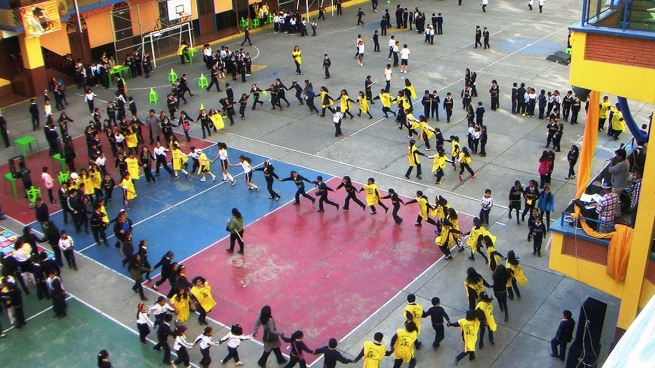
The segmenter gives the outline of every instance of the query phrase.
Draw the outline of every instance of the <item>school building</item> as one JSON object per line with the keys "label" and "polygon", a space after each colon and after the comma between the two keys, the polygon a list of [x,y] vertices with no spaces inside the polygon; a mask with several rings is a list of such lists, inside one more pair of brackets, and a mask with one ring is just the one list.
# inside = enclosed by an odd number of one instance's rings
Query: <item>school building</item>
{"label": "school building", "polygon": [[267,5],[271,13],[277,9],[299,9],[304,12],[307,5],[313,10],[319,5],[316,1],[309,2],[294,0],[54,0],[45,1],[23,0],[0,0],[0,99],[5,105],[33,96],[39,96],[47,87],[47,81],[72,75],[73,60],[82,59],[86,65],[99,60],[102,54],[113,55],[118,65],[123,62],[127,54],[139,47],[141,55],[147,50],[156,59],[176,52],[180,43],[184,40],[195,46],[241,32],[245,23],[254,28],[264,26],[268,19],[256,20],[260,8]]}
{"label": "school building", "polygon": [[[634,224],[616,225],[616,231],[609,234],[604,234],[594,231],[589,219],[578,224],[575,220],[577,209],[571,204],[562,215],[562,220],[554,228],[550,261],[550,268],[621,299],[621,304],[616,331],[602,331],[614,335],[617,342],[655,293],[655,249],[654,244],[655,204],[655,155],[648,156],[648,143],[642,144],[632,143],[625,146],[631,168],[643,167],[644,172],[639,204]],[[616,0],[608,1],[584,0],[581,21],[569,27],[573,31],[570,82],[572,86],[591,91],[588,116],[588,122],[595,122],[599,116],[599,102],[603,95],[617,95],[630,133],[638,140],[652,141],[632,119],[626,99],[642,101],[649,104],[655,103],[655,42],[655,25],[652,1],[642,0]],[[598,134],[597,124],[587,123],[582,144],[578,186],[578,199],[583,194],[596,194],[599,190],[599,180],[602,176],[593,177],[590,163],[584,164],[585,149],[591,154],[595,148]],[[621,197],[624,209],[629,198]]]}

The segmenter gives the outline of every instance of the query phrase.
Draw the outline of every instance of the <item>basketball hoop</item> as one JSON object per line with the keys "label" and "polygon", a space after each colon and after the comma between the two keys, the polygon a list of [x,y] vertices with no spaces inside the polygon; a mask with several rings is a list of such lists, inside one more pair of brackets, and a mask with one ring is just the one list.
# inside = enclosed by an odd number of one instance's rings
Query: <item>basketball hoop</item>
{"label": "basketball hoop", "polygon": [[178,18],[185,18],[190,16],[191,15],[187,12],[179,12],[176,14],[180,17]]}

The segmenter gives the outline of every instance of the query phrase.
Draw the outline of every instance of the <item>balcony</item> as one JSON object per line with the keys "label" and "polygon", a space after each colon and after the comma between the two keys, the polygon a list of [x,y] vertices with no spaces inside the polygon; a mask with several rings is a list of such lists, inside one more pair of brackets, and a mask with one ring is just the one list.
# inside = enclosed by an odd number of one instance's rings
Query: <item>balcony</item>
{"label": "balcony", "polygon": [[626,31],[655,32],[655,0],[585,0],[583,3],[582,26],[588,26],[608,28]]}

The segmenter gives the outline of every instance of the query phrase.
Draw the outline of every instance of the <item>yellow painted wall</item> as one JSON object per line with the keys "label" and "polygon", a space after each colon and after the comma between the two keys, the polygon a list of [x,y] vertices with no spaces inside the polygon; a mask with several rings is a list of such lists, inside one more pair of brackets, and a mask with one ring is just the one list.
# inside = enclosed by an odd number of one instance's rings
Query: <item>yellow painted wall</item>
{"label": "yellow painted wall", "polygon": [[215,12],[216,14],[231,10],[233,9],[233,0],[214,0],[214,4]]}
{"label": "yellow painted wall", "polygon": [[104,13],[94,14],[86,17],[86,22],[88,31],[89,43],[91,48],[97,47],[114,41],[112,24],[110,12],[109,11]]}
{"label": "yellow painted wall", "polygon": [[621,298],[623,291],[623,283],[616,283],[613,278],[607,275],[606,270],[606,266],[592,262],[578,259],[572,256],[562,254],[562,248],[564,236],[558,233],[553,233],[550,256],[549,267],[552,269],[616,297]]}
{"label": "yellow painted wall", "polygon": [[639,307],[642,308],[645,306],[655,293],[655,285],[648,280],[646,279],[642,287],[641,296],[639,302]]}
{"label": "yellow painted wall", "polygon": [[655,69],[653,69],[585,60],[585,54],[586,34],[576,30],[572,43],[573,49],[570,76],[570,81],[571,85],[624,97],[641,101],[653,101],[653,96],[655,96],[655,83],[644,83],[644,81],[655,81]]}
{"label": "yellow painted wall", "polygon": [[62,27],[62,29],[56,32],[48,33],[40,37],[41,45],[49,50],[54,52],[60,55],[65,55],[71,53],[70,45],[67,32],[66,31],[66,27]]}
{"label": "yellow painted wall", "polygon": [[34,69],[39,68],[44,66],[44,62],[43,55],[41,48],[40,38],[25,38],[23,34],[19,36],[19,42],[20,50],[22,55],[23,65],[26,69]]}

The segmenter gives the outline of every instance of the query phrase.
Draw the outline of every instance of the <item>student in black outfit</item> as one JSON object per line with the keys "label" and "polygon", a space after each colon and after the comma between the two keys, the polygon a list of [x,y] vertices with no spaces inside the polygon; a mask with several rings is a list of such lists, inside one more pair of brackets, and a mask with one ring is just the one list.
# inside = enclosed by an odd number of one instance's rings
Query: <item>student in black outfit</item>
{"label": "student in black outfit", "polygon": [[516,210],[516,218],[517,224],[520,224],[520,219],[519,214],[521,210],[521,204],[523,193],[523,189],[519,180],[516,180],[513,187],[509,191],[509,196],[508,200],[509,202],[509,210],[508,215],[509,219],[512,219],[512,211]]}
{"label": "student in black outfit", "polygon": [[504,321],[507,322],[509,318],[508,312],[507,301],[508,294],[507,291],[508,290],[507,283],[511,279],[511,275],[504,265],[497,265],[497,266],[492,276],[493,284],[493,290],[501,312],[504,311],[505,315]]}
{"label": "student in black outfit", "polygon": [[546,226],[542,223],[542,219],[538,216],[530,228],[530,233],[533,239],[534,245],[532,254],[541,257],[541,248],[543,240],[546,236],[547,231]]}
{"label": "student in black outfit", "polygon": [[15,320],[14,327],[19,329],[26,325],[25,317],[23,309],[23,299],[22,294],[20,290],[14,282],[7,284],[8,291],[5,295],[8,297],[8,301],[7,306],[11,306],[13,309],[13,313]]}
{"label": "student in black outfit", "polygon": [[94,205],[94,210],[91,216],[90,221],[90,225],[94,240],[97,244],[104,244],[105,246],[109,246],[106,235],[105,230],[105,223],[103,222],[103,218],[106,214],[102,212],[103,210],[103,205],[99,202]]}
{"label": "student in black outfit", "polygon": [[364,210],[366,209],[366,205],[355,196],[358,191],[352,184],[351,178],[348,176],[344,176],[341,183],[337,186],[335,190],[338,190],[343,187],[347,193],[347,197],[345,198],[345,202],[343,206],[343,210],[349,210],[349,203],[351,199],[357,204]]}
{"label": "student in black outfit", "polygon": [[314,351],[308,348],[306,344],[302,340],[304,339],[304,335],[303,331],[298,330],[292,333],[290,337],[280,336],[282,340],[290,344],[290,348],[289,361],[284,368],[293,368],[298,362],[300,367],[301,368],[306,368],[306,362],[302,352],[306,352],[310,354],[314,354]]}
{"label": "student in black outfit", "polygon": [[450,324],[450,318],[446,312],[440,304],[440,298],[434,296],[431,301],[432,305],[422,316],[422,318],[430,317],[432,326],[435,331],[435,339],[432,345],[434,349],[440,347],[440,342],[444,339],[445,335],[444,326],[444,319]]}
{"label": "student in black outfit", "polygon": [[544,119],[544,115],[547,104],[547,98],[545,94],[545,90],[543,88],[540,92],[540,94],[537,98],[539,111],[539,120]]}
{"label": "student in black outfit", "polygon": [[335,368],[338,361],[344,364],[348,364],[356,362],[350,359],[345,358],[337,349],[338,343],[335,338],[330,338],[327,346],[320,347],[314,351],[315,356],[316,355],[324,354],[323,368]]}
{"label": "student in black outfit", "polygon": [[282,179],[277,179],[282,182],[287,181],[293,181],[297,188],[295,195],[295,200],[294,205],[300,205],[300,197],[301,195],[306,198],[312,201],[312,205],[315,201],[315,199],[308,195],[305,191],[305,187],[304,182],[311,183],[312,182],[300,175],[295,171],[291,171],[290,177]]}
{"label": "student in black outfit", "polygon": [[396,224],[401,224],[403,221],[403,219],[397,215],[401,204],[405,205],[405,203],[398,195],[392,187],[388,191],[389,194],[385,196],[381,197],[381,199],[390,199],[392,203],[393,207],[392,215],[394,220]]}
{"label": "student in black outfit", "polygon": [[165,281],[169,279],[170,275],[174,272],[172,268],[172,261],[174,258],[174,254],[172,251],[168,251],[161,259],[158,263],[153,266],[153,270],[157,269],[157,268],[161,267],[161,276],[159,280],[153,285],[153,290],[158,290],[158,287],[164,283]]}
{"label": "student in black outfit", "polygon": [[110,361],[109,360],[109,353],[105,350],[101,350],[98,355],[97,358],[97,364],[98,368],[111,368],[113,367]]}
{"label": "student in black outfit", "polygon": [[171,364],[171,349],[168,343],[168,337],[174,334],[173,333],[170,324],[173,318],[171,314],[166,314],[164,317],[163,322],[159,324],[157,331],[157,339],[158,343],[152,349],[159,351],[163,348],[164,352],[163,363],[169,365]]}
{"label": "student in black outfit", "polygon": [[280,198],[279,194],[274,191],[273,188],[274,179],[280,180],[279,176],[275,172],[274,166],[269,161],[265,161],[262,167],[255,168],[255,171],[262,171],[264,175],[266,181],[267,187],[269,194],[269,199],[275,199],[277,202]]}
{"label": "student in black outfit", "polygon": [[529,180],[529,186],[523,190],[523,195],[525,202],[525,207],[522,213],[521,220],[523,223],[525,220],[525,216],[528,212],[532,213],[532,209],[536,206],[536,203],[539,197],[540,192],[539,191],[537,182],[534,180]]}
{"label": "student in black outfit", "polygon": [[319,198],[319,208],[316,212],[324,212],[323,203],[326,203],[335,206],[339,210],[339,205],[336,203],[328,199],[328,192],[332,192],[335,191],[324,183],[322,176],[317,176],[317,180],[312,182],[317,186],[316,196],[320,197]]}
{"label": "student in black outfit", "polygon": [[[571,311],[567,310],[563,310],[563,318],[558,327],[555,337],[551,341],[551,348],[552,350],[551,357],[556,357],[563,361],[565,360],[566,348],[567,344],[572,341],[575,324]],[[559,346],[559,352],[557,351]]]}

